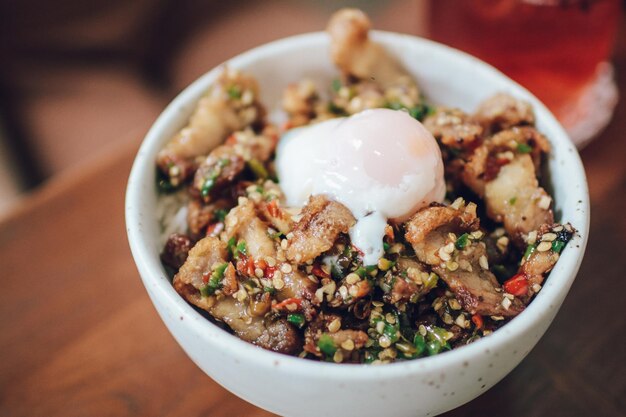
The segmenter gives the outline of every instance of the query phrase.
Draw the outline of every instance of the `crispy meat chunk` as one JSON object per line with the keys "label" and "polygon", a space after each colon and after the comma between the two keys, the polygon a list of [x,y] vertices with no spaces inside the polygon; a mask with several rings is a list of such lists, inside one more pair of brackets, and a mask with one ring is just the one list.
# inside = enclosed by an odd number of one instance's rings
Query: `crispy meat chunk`
{"label": "crispy meat chunk", "polygon": [[540,226],[533,237],[534,242],[534,249],[530,254],[527,259],[523,259],[518,272],[523,274],[528,279],[529,285],[529,296],[534,293],[533,286],[536,284],[542,285],[545,275],[552,270],[559,258],[560,252],[573,235],[575,231],[569,223],[564,225],[556,224],[545,224]]}
{"label": "crispy meat chunk", "polygon": [[227,69],[210,88],[207,93],[198,103],[187,125],[171,139],[169,143],[157,154],[157,165],[170,180],[173,185],[177,186],[187,179],[194,171],[193,161],[196,157],[205,155],[225,140],[228,135],[260,121],[264,115],[264,110],[258,99],[258,86],[256,80],[237,71]]}
{"label": "crispy meat chunk", "polygon": [[189,252],[193,246],[193,242],[189,236],[183,234],[175,233],[168,237],[166,244],[161,255],[161,260],[163,263],[177,271],[184,263],[188,256]]}
{"label": "crispy meat chunk", "polygon": [[495,220],[503,223],[507,233],[518,246],[524,246],[524,238],[530,231],[535,230],[544,223],[552,224],[554,220],[552,210],[550,209],[551,199],[545,190],[539,186],[532,160],[529,155],[518,155],[509,163],[501,167],[499,173],[495,179],[485,184],[485,200],[488,216]]}
{"label": "crispy meat chunk", "polygon": [[444,146],[458,150],[471,150],[477,146],[481,140],[483,132],[482,126],[461,110],[452,108],[438,107],[434,114],[427,116],[424,121],[424,125],[436,139],[440,141]]}
{"label": "crispy meat chunk", "polygon": [[355,219],[351,212],[340,203],[332,201],[321,195],[311,197],[302,211],[302,217],[295,226],[286,254],[288,260],[304,263],[315,258],[332,247],[340,233],[348,233],[349,229],[355,224]]}
{"label": "crispy meat chunk", "polygon": [[247,253],[255,259],[260,259],[267,256],[276,257],[276,249],[273,241],[269,236],[267,231],[268,227],[267,224],[260,220],[255,210],[254,204],[249,199],[241,199],[240,204],[231,210],[225,218],[225,230],[222,238],[226,241],[233,237],[237,240],[241,240],[246,241]]}
{"label": "crispy meat chunk", "polygon": [[342,9],[333,14],[327,27],[327,31],[331,38],[331,58],[336,65],[345,75],[364,80],[373,79],[384,88],[396,84],[398,80],[407,78],[406,72],[395,59],[386,52],[382,46],[370,40],[368,34],[371,24],[369,18],[361,11],[357,9]]}
{"label": "crispy meat chunk", "polygon": [[[300,349],[302,342],[297,330],[284,320],[270,321],[261,317],[250,315],[247,305],[229,296],[222,298],[211,296],[204,296],[200,293],[200,289],[205,286],[204,277],[211,273],[213,264],[223,263],[227,253],[225,244],[216,238],[206,237],[198,242],[190,251],[187,260],[175,277],[173,283],[176,290],[192,304],[207,311],[216,319],[227,324],[236,335],[242,339],[251,342],[267,349],[289,354],[295,353]],[[234,267],[230,263],[224,273],[224,294],[233,294],[236,286]]]}
{"label": "crispy meat chunk", "polygon": [[406,239],[412,244],[417,256],[420,261],[430,265],[438,265],[441,261],[438,252],[442,246],[444,246],[449,232],[454,232],[459,230],[470,231],[478,230],[479,225],[479,221],[474,212],[456,210],[450,207],[440,206],[431,206],[420,211],[414,215],[406,225]]}
{"label": "crispy meat chunk", "polygon": [[494,132],[515,126],[528,125],[534,125],[535,119],[532,107],[528,102],[515,98],[508,94],[503,93],[499,93],[487,99],[480,104],[476,111],[474,116],[476,120],[482,124],[484,128],[488,131]]}
{"label": "crispy meat chunk", "polygon": [[295,83],[291,84],[284,90],[282,98],[282,108],[288,113],[291,127],[301,126],[309,123],[309,121],[315,118],[316,114],[315,108],[319,100],[319,96],[315,84],[309,79],[305,79]]}
{"label": "crispy meat chunk", "polygon": [[225,187],[233,183],[245,167],[245,160],[235,151],[234,147],[223,145],[215,148],[199,166],[194,177],[193,184],[193,192],[206,202],[210,201],[214,195]]}
{"label": "crispy meat chunk", "polygon": [[[468,206],[457,209],[450,207],[430,207],[421,210],[408,222],[406,238],[413,246],[419,260],[432,266],[432,270],[440,276],[455,295],[465,310],[471,314],[513,316],[522,311],[524,307],[519,299],[513,299],[508,306],[503,291],[493,274],[484,265],[486,261],[485,243],[469,240],[463,250],[454,250],[454,242],[449,242],[449,234],[454,233],[458,235],[477,230],[478,220],[475,215],[475,209]],[[449,262],[455,262],[455,267],[451,268]]]}
{"label": "crispy meat chunk", "polygon": [[272,319],[249,315],[247,305],[231,297],[227,297],[218,301],[208,310],[214,318],[227,324],[236,335],[243,340],[250,342],[263,348],[282,353],[289,354],[295,354],[302,348],[302,341],[301,337],[296,329],[284,319],[271,320]]}
{"label": "crispy meat chunk", "polygon": [[210,305],[209,298],[201,295],[199,290],[205,286],[204,277],[211,273],[213,265],[220,263],[224,263],[227,255],[226,245],[218,239],[213,237],[206,237],[197,242],[194,247],[190,250],[187,259],[173,279],[173,285],[177,292],[187,299],[191,303],[202,309],[209,311]]}

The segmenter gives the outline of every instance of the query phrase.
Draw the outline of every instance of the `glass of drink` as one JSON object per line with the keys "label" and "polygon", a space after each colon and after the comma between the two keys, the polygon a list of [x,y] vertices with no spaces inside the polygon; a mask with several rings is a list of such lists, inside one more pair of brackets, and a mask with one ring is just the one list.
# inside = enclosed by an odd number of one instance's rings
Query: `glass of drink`
{"label": "glass of drink", "polygon": [[430,0],[429,5],[428,33],[432,39],[465,51],[491,64],[530,90],[549,107],[567,130],[572,140],[580,147],[602,130],[610,120],[617,100],[617,89],[613,80],[612,66],[608,62],[612,49],[621,13],[620,0]]}

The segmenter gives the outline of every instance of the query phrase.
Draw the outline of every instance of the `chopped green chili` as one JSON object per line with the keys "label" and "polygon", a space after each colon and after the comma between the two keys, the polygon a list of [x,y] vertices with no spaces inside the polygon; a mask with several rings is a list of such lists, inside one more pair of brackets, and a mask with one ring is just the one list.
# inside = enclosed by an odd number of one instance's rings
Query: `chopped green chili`
{"label": "chopped green chili", "polygon": [[469,239],[469,235],[466,233],[465,233],[460,236],[457,239],[455,243],[456,248],[460,250],[464,249],[465,248],[467,244]]}
{"label": "chopped green chili", "polygon": [[335,343],[331,336],[327,334],[322,334],[319,339],[317,344],[321,352],[330,357],[334,355],[337,350]]}
{"label": "chopped green chili", "polygon": [[528,153],[532,152],[532,147],[525,143],[519,143],[517,146],[517,151],[521,153]]}
{"label": "chopped green chili", "polygon": [[305,323],[305,319],[303,314],[295,313],[291,313],[287,315],[287,320],[288,322],[293,324],[299,328],[303,327]]}

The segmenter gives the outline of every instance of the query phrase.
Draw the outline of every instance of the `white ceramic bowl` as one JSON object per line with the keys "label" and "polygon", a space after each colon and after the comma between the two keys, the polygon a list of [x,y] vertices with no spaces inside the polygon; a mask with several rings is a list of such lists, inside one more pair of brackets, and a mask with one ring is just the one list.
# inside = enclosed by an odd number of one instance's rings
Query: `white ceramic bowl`
{"label": "white ceramic bowl", "polygon": [[[159,226],[156,216],[155,155],[172,135],[185,124],[196,102],[222,69],[215,68],[185,89],[162,113],[147,135],[137,155],[129,180],[126,198],[126,218],[128,235],[133,255],[146,289],[164,323],[191,359],[208,375],[231,392],[260,407],[278,414],[292,416],[329,416],[434,415],[451,409],[471,400],[487,390],[511,371],[530,351],[549,326],[561,305],[576,275],[584,253],[588,234],[589,212],[588,192],[584,170],[576,150],[557,121],[541,103],[527,91],[488,65],[468,55],[436,43],[410,36],[376,31],[372,36],[397,57],[416,79],[430,101],[472,111],[481,100],[494,93],[503,91],[531,102],[536,113],[538,128],[547,135],[552,145],[549,167],[558,220],[569,221],[580,233],[571,240],[539,294],[523,313],[492,335],[469,345],[432,357],[379,366],[320,363],[287,356],[267,351],[240,340],[217,327],[200,315],[175,292],[159,260]],[[322,32],[285,39],[256,48],[227,62],[230,67],[242,69],[256,76],[261,86],[262,101],[276,109],[282,90],[287,84],[307,76],[327,86],[338,73],[329,60],[328,36]]]}

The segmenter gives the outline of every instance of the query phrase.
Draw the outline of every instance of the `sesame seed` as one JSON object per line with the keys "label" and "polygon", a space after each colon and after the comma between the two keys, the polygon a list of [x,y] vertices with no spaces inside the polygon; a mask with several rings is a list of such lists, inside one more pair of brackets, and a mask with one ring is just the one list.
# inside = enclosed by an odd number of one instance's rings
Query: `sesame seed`
{"label": "sesame seed", "polygon": [[332,320],[328,326],[328,330],[332,333],[334,333],[340,330],[341,325],[341,321],[340,318],[334,318],[336,319]]}
{"label": "sesame seed", "polygon": [[450,232],[449,234],[448,232],[448,239],[453,242],[456,242],[457,238],[457,237],[454,233]]}
{"label": "sesame seed", "polygon": [[372,305],[375,307],[383,307],[384,305],[385,304],[379,301],[372,301]]}
{"label": "sesame seed", "polygon": [[537,232],[538,231],[534,230],[530,232],[529,231],[526,241],[529,244],[533,244],[536,242],[537,236]]}
{"label": "sesame seed", "polygon": [[445,251],[445,247],[443,247],[439,249],[438,254],[439,256],[442,261],[447,261],[451,259],[451,258],[450,254]]}
{"label": "sesame seed", "polygon": [[497,316],[493,315],[495,316],[490,316],[491,319],[495,321],[500,321],[504,320],[504,317],[502,316]]}
{"label": "sesame seed", "polygon": [[511,300],[505,297],[504,297],[501,303],[505,310],[508,310],[512,303]]}
{"label": "sesame seed", "polygon": [[558,236],[554,233],[545,233],[542,237],[542,241],[550,242],[554,241],[557,237]]}
{"label": "sesame seed", "polygon": [[341,343],[341,347],[346,350],[348,351],[352,351],[353,350],[355,346],[353,341],[350,339],[348,339]]}
{"label": "sesame seed", "polygon": [[312,282],[316,284],[319,284],[319,279],[313,275],[309,274],[308,276],[307,274],[307,278]]}
{"label": "sesame seed", "polygon": [[262,269],[260,268],[255,268],[255,270],[254,272],[256,277],[259,278],[263,277],[264,275],[264,273]]}
{"label": "sesame seed", "polygon": [[281,242],[281,247],[284,251],[285,250],[288,248],[288,241],[286,239],[282,239]]}
{"label": "sesame seed", "polygon": [[324,293],[323,292],[323,288],[320,288],[316,290],[315,295],[316,298],[319,303],[323,302],[323,297]]}
{"label": "sesame seed", "polygon": [[338,291],[342,299],[346,299],[348,295],[348,291],[347,287],[343,286],[341,286]]}
{"label": "sesame seed", "polygon": [[541,209],[547,210],[549,207],[551,202],[551,198],[549,196],[545,195],[542,195],[537,204]]}
{"label": "sesame seed", "polygon": [[286,309],[289,311],[296,311],[298,308],[297,304],[293,303],[290,303],[286,305]]}
{"label": "sesame seed", "polygon": [[550,250],[552,246],[551,242],[542,241],[542,242],[537,245],[537,251],[542,252],[544,252]]}
{"label": "sesame seed", "polygon": [[346,280],[347,283],[352,285],[355,284],[361,280],[361,278],[355,273],[351,273],[347,275]]}
{"label": "sesame seed", "polygon": [[458,269],[459,265],[457,262],[452,261],[448,261],[446,264],[447,268],[451,271],[454,271]]}
{"label": "sesame seed", "polygon": [[357,297],[359,290],[357,286],[351,286],[348,290],[349,295],[353,297]]}
{"label": "sesame seed", "polygon": [[394,315],[390,313],[387,313],[385,316],[386,321],[390,324],[394,324],[396,323],[396,319]]}
{"label": "sesame seed", "polygon": [[333,361],[336,363],[341,363],[343,360],[343,353],[341,350],[337,350],[334,354],[333,357]]}
{"label": "sesame seed", "polygon": [[391,344],[391,340],[386,335],[382,335],[379,339],[379,344],[381,347],[386,348],[390,346]]}
{"label": "sesame seed", "polygon": [[295,235],[291,232],[289,232],[286,236],[287,240],[291,240],[294,236]]}
{"label": "sesame seed", "polygon": [[482,269],[487,270],[489,269],[489,266],[487,258],[485,255],[481,255],[479,258],[479,263]]}
{"label": "sesame seed", "polygon": [[281,290],[285,285],[284,281],[281,278],[274,276],[272,280],[273,285],[277,290]]}
{"label": "sesame seed", "polygon": [[295,263],[300,263],[302,259],[302,255],[299,253],[297,253],[294,260],[297,262]]}
{"label": "sesame seed", "polygon": [[509,242],[509,238],[505,236],[501,236],[496,242],[496,245],[501,252],[504,253],[506,250],[508,246]]}
{"label": "sesame seed", "polygon": [[483,232],[479,230],[471,233],[471,236],[476,239],[480,239],[483,235]]}
{"label": "sesame seed", "polygon": [[285,263],[281,265],[280,269],[283,273],[288,274],[292,272],[292,270],[293,270],[291,265],[287,263]]}
{"label": "sesame seed", "polygon": [[244,288],[242,286],[236,293],[236,299],[241,302],[243,302],[248,296]]}
{"label": "sesame seed", "polygon": [[451,242],[444,246],[444,251],[449,254],[452,254],[454,251],[455,246],[453,242]]}
{"label": "sesame seed", "polygon": [[458,197],[450,206],[450,207],[455,209],[458,210],[465,202],[463,198],[462,197]]}
{"label": "sesame seed", "polygon": [[563,230],[563,226],[561,225],[559,225],[555,227],[552,230],[555,232],[559,232]]}

